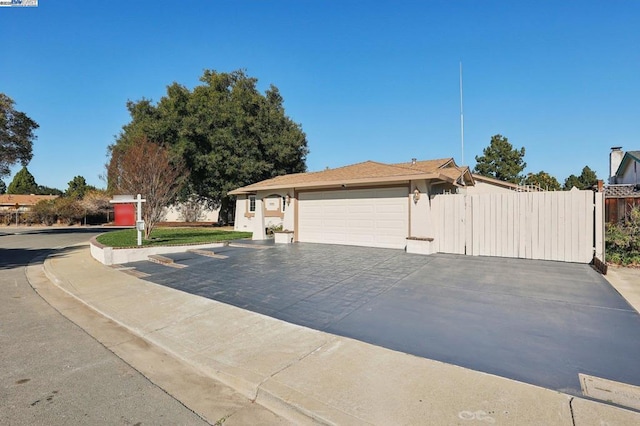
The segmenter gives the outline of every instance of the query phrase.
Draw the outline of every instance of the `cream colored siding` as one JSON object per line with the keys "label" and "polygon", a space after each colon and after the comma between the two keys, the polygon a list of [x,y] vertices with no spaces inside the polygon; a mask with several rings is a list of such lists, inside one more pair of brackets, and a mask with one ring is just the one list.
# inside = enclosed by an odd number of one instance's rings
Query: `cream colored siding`
{"label": "cream colored siding", "polygon": [[509,257],[587,263],[592,260],[594,253],[604,256],[604,245],[602,235],[602,193],[573,190],[552,192],[463,195],[436,195],[432,201],[436,234],[435,241],[440,252],[472,255]]}
{"label": "cream colored siding", "polygon": [[303,192],[299,194],[298,241],[303,242],[325,243],[392,248],[405,248],[408,232],[408,189],[404,187],[398,188],[363,189],[313,192]]}

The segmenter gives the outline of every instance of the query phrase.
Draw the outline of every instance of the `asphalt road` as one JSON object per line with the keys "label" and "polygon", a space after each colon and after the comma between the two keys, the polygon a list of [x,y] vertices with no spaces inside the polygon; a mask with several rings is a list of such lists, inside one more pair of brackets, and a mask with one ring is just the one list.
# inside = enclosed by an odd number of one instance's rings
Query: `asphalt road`
{"label": "asphalt road", "polygon": [[640,316],[610,285],[603,277],[587,265],[570,263],[438,254],[426,257],[395,250],[313,244],[275,245],[266,249],[229,247],[214,250],[227,258],[214,258],[185,253],[170,255],[176,262],[188,266],[180,269],[144,262],[128,264],[147,274],[147,280],[301,325],[427,358],[441,361],[577,395],[581,394],[578,372],[640,386]]}
{"label": "asphalt road", "polygon": [[207,423],[147,379],[47,304],[30,286],[25,275],[25,266],[33,259],[47,254],[64,255],[63,247],[86,241],[99,231],[82,229],[64,230],[49,229],[42,231],[29,228],[18,229],[4,228],[0,230],[0,425],[80,425],[95,424],[128,425],[158,424],[203,425]]}

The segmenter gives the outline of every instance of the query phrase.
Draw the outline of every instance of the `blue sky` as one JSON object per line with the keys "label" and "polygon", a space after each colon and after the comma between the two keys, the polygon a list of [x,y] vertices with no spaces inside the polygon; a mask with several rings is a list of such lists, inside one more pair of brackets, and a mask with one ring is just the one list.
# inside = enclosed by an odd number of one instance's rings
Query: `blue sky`
{"label": "blue sky", "polygon": [[286,113],[306,131],[310,152],[306,163],[310,171],[370,160],[392,162],[451,157],[461,164],[459,66],[463,62],[465,142],[463,163],[472,167],[493,134],[504,134],[515,147],[526,147],[527,172],[547,171],[562,183],[569,174],[579,174],[586,164],[606,179],[610,146],[640,150],[640,3],[636,1],[507,1],[455,0],[437,1],[189,0],[169,2],[139,0],[133,1],[41,0],[37,8],[0,8],[0,91],[13,98],[17,107],[39,123],[32,162],[27,166],[39,184],[64,190],[75,175],[84,176],[88,183],[101,187],[108,146],[129,118],[124,104],[146,97],[158,102],[173,81],[193,88],[205,68],[223,72],[242,69],[257,79],[262,90],[274,83],[284,96]]}

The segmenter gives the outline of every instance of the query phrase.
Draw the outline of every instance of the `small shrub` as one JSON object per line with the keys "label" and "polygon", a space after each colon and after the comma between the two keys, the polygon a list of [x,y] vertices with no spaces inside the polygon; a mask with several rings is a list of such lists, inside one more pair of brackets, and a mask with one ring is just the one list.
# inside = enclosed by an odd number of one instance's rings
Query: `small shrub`
{"label": "small shrub", "polygon": [[53,225],[57,219],[57,215],[55,211],[55,202],[52,200],[42,200],[35,204],[32,208],[29,213],[31,223],[36,223],[43,224],[49,226]]}
{"label": "small shrub", "polygon": [[610,263],[615,264],[621,264],[625,266],[640,266],[640,207],[634,207],[622,222],[614,224],[606,224],[605,232],[605,238],[607,257]]}
{"label": "small shrub", "polygon": [[59,221],[67,225],[72,225],[81,222],[85,214],[85,211],[79,201],[73,198],[67,197],[61,197],[54,200],[54,208]]}
{"label": "small shrub", "polygon": [[283,225],[281,224],[277,225],[270,225],[267,229],[267,235],[272,235],[275,233],[273,232],[278,232],[283,230]]}

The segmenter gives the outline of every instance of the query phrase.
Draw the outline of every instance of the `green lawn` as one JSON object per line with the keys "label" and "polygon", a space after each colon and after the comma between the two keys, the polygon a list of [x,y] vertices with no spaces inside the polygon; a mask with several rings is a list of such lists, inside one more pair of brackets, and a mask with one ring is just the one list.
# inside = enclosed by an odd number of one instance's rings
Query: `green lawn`
{"label": "green lawn", "polygon": [[[252,237],[252,233],[248,232],[230,231],[212,228],[155,228],[152,233],[150,240],[142,239],[143,246],[185,245],[194,244],[200,244],[248,238]],[[137,232],[134,228],[109,232],[101,235],[97,239],[98,242],[106,246],[115,247],[137,247]]]}

